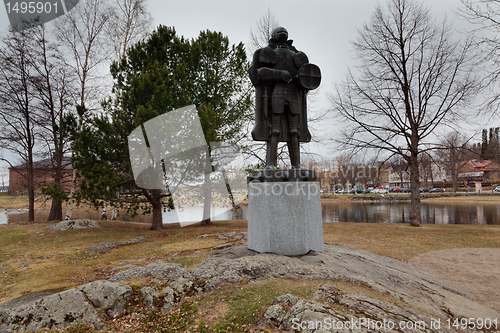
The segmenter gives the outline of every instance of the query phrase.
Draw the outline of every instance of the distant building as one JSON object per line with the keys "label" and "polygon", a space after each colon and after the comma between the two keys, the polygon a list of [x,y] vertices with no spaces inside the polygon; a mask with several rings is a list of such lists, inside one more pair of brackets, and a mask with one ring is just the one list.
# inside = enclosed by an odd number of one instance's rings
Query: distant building
{"label": "distant building", "polygon": [[[43,186],[54,183],[54,176],[55,170],[52,163],[52,159],[51,158],[38,161],[33,163],[35,192],[40,194]],[[8,193],[27,193],[27,180],[26,182],[27,169],[26,164],[9,167],[9,184]],[[64,157],[62,162],[63,168],[63,178],[61,186],[64,190],[69,192],[71,187],[71,182],[73,175],[73,168],[70,161],[70,157]]]}
{"label": "distant building", "polygon": [[472,160],[470,161],[462,162],[458,167],[458,180],[471,187],[472,187],[471,183],[488,185],[493,184],[500,182],[500,163],[489,160]]}
{"label": "distant building", "polygon": [[[445,170],[439,165],[432,161],[426,165],[419,164],[419,187],[438,187],[443,188],[451,185],[450,181],[450,177],[447,177]],[[388,177],[389,187],[392,188],[410,187],[410,169],[406,165],[388,166]]]}

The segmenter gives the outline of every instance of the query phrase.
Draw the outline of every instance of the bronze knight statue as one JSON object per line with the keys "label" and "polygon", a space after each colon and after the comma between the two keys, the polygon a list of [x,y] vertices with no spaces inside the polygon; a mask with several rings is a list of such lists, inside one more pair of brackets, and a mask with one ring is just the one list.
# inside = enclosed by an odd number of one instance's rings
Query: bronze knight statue
{"label": "bronze knight statue", "polygon": [[300,169],[300,157],[299,142],[308,142],[312,139],[307,124],[307,94],[309,90],[317,89],[321,81],[320,69],[315,65],[309,63],[308,58],[305,53],[299,51],[292,45],[293,41],[288,39],[288,31],[282,27],[278,27],[273,32],[268,46],[260,49],[254,53],[252,65],[249,70],[251,80],[256,89],[256,122],[251,134],[255,141],[267,141],[266,169],[275,169],[278,142],[287,142],[292,168]]}

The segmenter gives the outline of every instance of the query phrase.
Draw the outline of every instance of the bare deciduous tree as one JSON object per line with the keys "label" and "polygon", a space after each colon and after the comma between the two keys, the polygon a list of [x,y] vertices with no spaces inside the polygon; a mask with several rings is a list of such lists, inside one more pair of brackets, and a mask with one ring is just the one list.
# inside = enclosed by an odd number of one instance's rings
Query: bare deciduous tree
{"label": "bare deciduous tree", "polygon": [[443,166],[447,174],[451,177],[453,192],[457,192],[458,182],[458,168],[461,162],[473,159],[477,159],[479,156],[478,151],[475,150],[475,146],[470,143],[471,137],[467,138],[466,136],[455,131],[453,131],[445,135],[438,144],[439,148],[436,150],[435,155],[438,163]]}
{"label": "bare deciduous tree", "polygon": [[386,7],[377,6],[370,23],[359,30],[359,37],[353,44],[359,60],[358,74],[351,72],[343,84],[338,86],[336,93],[331,98],[336,112],[345,122],[343,137],[338,140],[346,147],[357,151],[368,148],[387,151],[392,155],[400,155],[408,162],[410,170],[411,200],[410,223],[414,226],[421,225],[418,156],[423,152],[430,148],[433,133],[439,126],[456,120],[463,115],[460,111],[469,103],[479,88],[478,79],[474,71],[474,45],[471,40],[457,41],[452,38],[452,29],[446,22],[438,23],[431,17],[428,9],[410,0],[389,0]]}
{"label": "bare deciduous tree", "polygon": [[486,101],[486,106],[495,110],[499,109],[500,95],[498,92],[498,84],[500,76],[500,0],[461,0],[462,6],[458,10],[458,14],[463,18],[477,27],[474,32],[479,34],[478,44],[484,51],[480,54],[487,65],[483,67],[487,72],[486,82],[485,83],[491,90],[490,98]]}
{"label": "bare deciduous tree", "polygon": [[[395,174],[398,176],[398,180],[401,188],[405,187],[404,183],[408,181],[408,163],[400,156],[395,156],[392,158],[387,162],[390,167],[392,170],[393,174]],[[391,181],[391,179],[388,180]]]}
{"label": "bare deciduous tree", "polygon": [[[93,111],[95,106],[106,96],[110,93],[111,81],[107,82],[105,77],[109,77],[108,65],[112,55],[117,58],[121,57],[130,45],[147,36],[151,27],[152,18],[146,7],[146,0],[115,0],[111,3],[105,0],[82,0],[63,20],[58,26],[58,37],[67,48],[72,56],[68,63],[77,75],[79,83],[79,89],[77,105],[81,106],[80,110],[86,110]],[[68,210],[65,219],[70,219],[74,205],[73,193],[76,185],[76,173],[75,171]]]}
{"label": "bare deciduous tree", "polygon": [[29,58],[33,68],[33,73],[30,77],[30,81],[34,89],[35,107],[38,117],[39,132],[46,145],[48,154],[53,168],[52,177],[55,182],[44,188],[44,193],[49,194],[52,200],[48,221],[62,220],[62,202],[66,195],[63,190],[64,170],[68,166],[68,162],[64,157],[69,151],[68,115],[74,112],[74,98],[76,91],[75,76],[65,64],[64,57],[57,44],[52,40],[44,25],[32,29],[33,48],[30,53]]}
{"label": "bare deciduous tree", "polygon": [[[20,157],[23,163],[19,169],[14,168],[25,180],[27,184],[29,204],[28,221],[34,221],[34,178],[33,167],[35,148],[36,123],[34,106],[33,87],[29,79],[33,73],[33,67],[30,61],[29,56],[33,46],[30,36],[31,30],[24,30],[20,32],[10,32],[4,39],[0,48],[0,105],[0,148],[11,152]],[[3,158],[11,167],[16,167],[8,160]]]}
{"label": "bare deciduous tree", "polygon": [[[57,29],[56,33],[63,46],[66,48],[70,55],[67,65],[73,70],[77,77],[79,87],[75,104],[81,106],[81,110],[91,110],[107,93],[103,87],[104,85],[102,79],[105,72],[104,67],[107,63],[110,53],[106,51],[105,32],[106,26],[112,15],[112,11],[105,0],[83,0],[72,10],[61,18],[61,22],[57,25]],[[71,219],[72,213],[74,206],[74,193],[76,186],[76,170],[74,170],[71,190],[69,200],[68,209],[65,218],[67,220]]]}
{"label": "bare deciduous tree", "polygon": [[106,32],[108,36],[107,40],[110,42],[113,50],[115,59],[121,59],[124,55],[127,49],[138,41],[147,37],[151,31],[151,27],[153,20],[151,15],[147,10],[147,0],[115,0],[112,4],[114,8],[107,27]]}
{"label": "bare deciduous tree", "polygon": [[279,24],[275,16],[271,12],[269,7],[267,13],[262,16],[258,19],[257,24],[255,30],[251,28],[250,35],[250,47],[249,52],[253,53],[257,49],[265,47],[268,43],[271,37],[272,31],[279,26]]}
{"label": "bare deciduous tree", "polygon": [[107,61],[109,57],[109,53],[106,47],[105,32],[106,26],[112,15],[112,9],[105,0],[84,0],[79,2],[75,8],[65,15],[60,18],[61,22],[56,27],[56,34],[62,45],[66,49],[69,54],[67,64],[76,74],[78,78],[79,88],[76,104],[84,106],[88,109],[92,110],[94,104],[98,104],[103,97],[107,95],[107,91],[103,91],[102,78],[107,74]]}

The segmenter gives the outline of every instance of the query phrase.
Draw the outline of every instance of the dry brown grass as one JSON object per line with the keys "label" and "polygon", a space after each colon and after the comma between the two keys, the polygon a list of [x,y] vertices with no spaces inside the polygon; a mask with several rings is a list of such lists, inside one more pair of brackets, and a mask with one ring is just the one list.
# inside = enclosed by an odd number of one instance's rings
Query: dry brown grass
{"label": "dry brown grass", "polygon": [[418,228],[412,227],[407,224],[333,223],[324,223],[324,234],[325,242],[343,245],[349,247],[363,250],[402,261],[406,261],[419,254],[440,249],[495,247],[500,247],[500,226],[484,225],[437,225],[425,224]]}
{"label": "dry brown grass", "polygon": [[[167,225],[163,231],[149,231],[149,224],[112,221],[100,221],[102,229],[72,230],[61,232],[51,232],[47,227],[51,223],[31,223],[0,225],[0,296],[0,303],[28,293],[51,289],[64,289],[106,277],[111,273],[107,271],[120,260],[129,259],[147,259],[140,264],[145,264],[158,260],[164,260],[180,263],[191,269],[207,257],[211,247],[226,242],[213,237],[197,239],[199,235],[210,233],[222,233],[232,231],[246,231],[246,221],[229,222],[221,221],[208,226],[193,225],[182,229],[177,225]],[[114,242],[128,240],[140,236],[148,236],[151,242],[120,247],[103,254],[88,254],[83,251],[100,242]],[[192,254],[197,250],[203,253],[196,256]],[[170,258],[173,253],[180,254],[175,258]],[[39,258],[49,254],[49,258]]]}
{"label": "dry brown grass", "polygon": [[[210,247],[227,242],[214,237],[196,238],[203,234],[214,234],[232,231],[247,231],[246,221],[217,221],[208,226],[193,225],[182,229],[177,225],[167,225],[163,231],[151,231],[148,224],[138,223],[125,223],[113,221],[100,221],[102,229],[72,230],[61,232],[51,232],[47,229],[48,223],[41,223],[0,225],[0,266],[0,303],[24,294],[41,290],[67,288],[108,276],[108,270],[120,260],[127,259],[147,259],[140,264],[163,260],[180,263],[191,269],[203,260],[210,256]],[[500,226],[450,225],[426,225],[416,228],[401,224],[329,223],[324,223],[324,241],[367,251],[400,260],[406,261],[416,255],[438,249],[473,247],[500,247]],[[152,240],[147,243],[119,247],[104,254],[87,254],[83,251],[96,243],[129,240],[139,236],[147,236]],[[43,259],[38,257],[47,255],[58,255]],[[201,251],[199,255],[192,254],[197,250]]]}

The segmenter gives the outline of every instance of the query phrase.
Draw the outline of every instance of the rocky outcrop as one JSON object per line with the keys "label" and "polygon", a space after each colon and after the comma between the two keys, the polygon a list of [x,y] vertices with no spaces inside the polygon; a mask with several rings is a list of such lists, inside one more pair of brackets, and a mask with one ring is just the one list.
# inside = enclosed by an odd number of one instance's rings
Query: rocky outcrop
{"label": "rocky outcrop", "polygon": [[151,277],[171,279],[176,278],[183,276],[191,276],[181,264],[167,263],[152,263],[142,267],[138,267],[132,268],[114,275],[107,279],[110,281],[117,282],[123,281],[145,277]]}
{"label": "rocky outcrop", "polygon": [[219,257],[207,259],[196,267],[191,273],[193,278],[207,280],[207,285],[212,287],[224,282],[236,283],[241,279],[260,279],[270,277],[292,279],[346,281],[354,282],[368,286],[375,290],[401,300],[443,320],[450,318],[500,318],[500,314],[489,308],[473,301],[455,287],[442,282],[440,279],[413,266],[396,260],[380,256],[367,252],[336,245],[325,245],[325,251],[321,253],[312,253],[299,257],[289,257],[270,254],[258,254],[245,248],[235,248],[220,252]]}
{"label": "rocky outcrop", "polygon": [[159,290],[155,287],[143,287],[140,291],[142,296],[145,301],[148,310],[159,310],[164,313],[167,313],[173,310],[175,303],[178,303],[181,299],[181,295],[169,287],[164,288]]}
{"label": "rocky outcrop", "polygon": [[53,230],[56,231],[63,231],[73,229],[81,229],[96,228],[100,228],[99,224],[96,221],[87,219],[84,219],[80,220],[75,220],[63,221],[53,225],[49,226],[48,228]]}
{"label": "rocky outcrop", "polygon": [[150,310],[155,310],[156,308],[154,304],[155,304],[155,300],[157,300],[160,296],[160,294],[155,288],[151,287],[143,287],[140,291],[142,296],[145,301],[147,309]]}
{"label": "rocky outcrop", "polygon": [[107,312],[110,317],[113,318],[124,314],[126,301],[134,294],[132,288],[126,285],[107,281],[99,280],[78,287],[77,289],[84,293],[87,298],[92,304],[94,307],[99,308]]}
{"label": "rocky outcrop", "polygon": [[272,305],[268,307],[257,325],[256,332],[268,332],[274,329],[280,329],[285,331],[316,332],[378,332],[382,333],[399,332],[434,332],[439,333],[456,332],[449,328],[448,324],[417,310],[393,304],[360,294],[342,294],[333,285],[323,285],[315,296],[330,303],[343,306],[343,311],[336,310],[330,306],[317,302],[301,300],[292,295],[284,295],[275,299]]}
{"label": "rocky outcrop", "polygon": [[148,242],[149,240],[147,237],[141,236],[128,241],[112,242],[103,242],[93,247],[92,247],[85,251],[85,252],[90,253],[105,253],[112,249],[122,246],[136,244]]}
{"label": "rocky outcrop", "polygon": [[[213,290],[223,283],[236,283],[251,280],[258,281],[272,277],[280,279],[330,280],[331,284],[324,285],[315,293],[316,302],[301,299],[289,294],[278,297],[265,311],[257,326],[260,330],[268,332],[274,330],[312,332],[455,332],[447,326],[446,319],[479,318],[500,318],[500,313],[475,302],[455,287],[444,283],[437,278],[408,264],[362,251],[335,245],[326,245],[324,253],[311,253],[305,256],[289,257],[271,254],[260,254],[243,247],[235,247],[218,252],[216,257],[207,259],[201,263],[190,273],[181,265],[161,262],[151,263],[143,267],[135,267],[118,273],[104,281],[97,281],[53,295],[39,294],[9,302],[0,307],[0,332],[24,332],[46,328],[60,328],[81,323],[91,324],[98,329],[103,329],[103,319],[116,317],[127,313],[126,305],[130,298],[140,295],[148,311],[171,312],[183,297]],[[347,281],[367,286],[385,296],[380,299],[361,294],[345,294],[335,287],[335,281]],[[132,288],[118,282],[146,277],[152,278],[133,296]],[[107,317],[100,319],[98,313]]]}
{"label": "rocky outcrop", "polygon": [[0,333],[39,331],[43,328],[62,328],[79,324],[91,324],[97,329],[103,329],[104,327],[96,311],[92,305],[87,302],[82,292],[76,289],[71,289],[66,291],[16,305],[11,307],[9,303],[4,304],[0,309]]}

